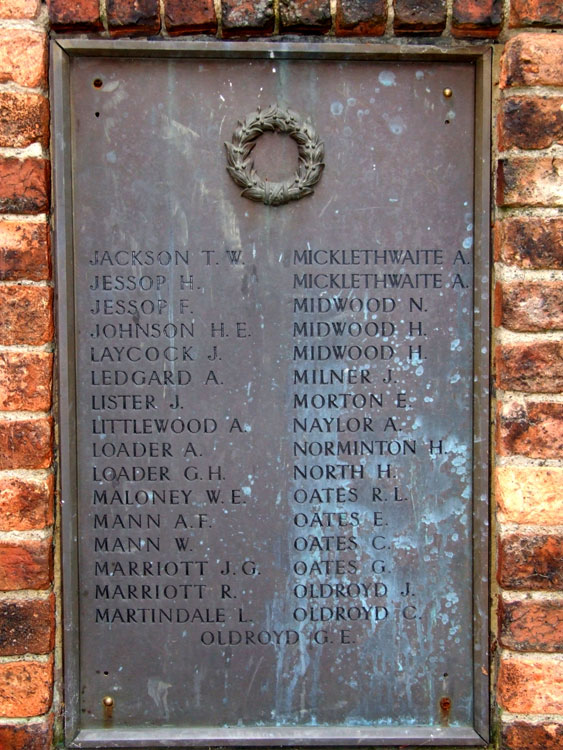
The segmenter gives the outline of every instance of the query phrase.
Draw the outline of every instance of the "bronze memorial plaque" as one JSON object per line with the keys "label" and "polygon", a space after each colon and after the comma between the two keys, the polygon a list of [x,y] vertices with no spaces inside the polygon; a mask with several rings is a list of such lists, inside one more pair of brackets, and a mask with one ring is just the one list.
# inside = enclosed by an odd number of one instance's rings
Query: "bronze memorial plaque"
{"label": "bronze memorial plaque", "polygon": [[441,56],[435,51],[399,59],[367,45],[93,43],[85,40],[55,43],[54,54],[60,355],[67,741],[70,747],[139,747],[203,745],[483,745],[487,737],[487,372],[488,346],[487,135],[482,128],[488,58],[482,49]]}

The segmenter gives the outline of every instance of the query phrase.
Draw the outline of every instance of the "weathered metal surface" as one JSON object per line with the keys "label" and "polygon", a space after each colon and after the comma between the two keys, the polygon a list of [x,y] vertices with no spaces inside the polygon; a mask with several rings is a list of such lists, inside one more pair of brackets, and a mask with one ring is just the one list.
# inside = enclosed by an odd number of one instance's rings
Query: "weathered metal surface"
{"label": "weathered metal surface", "polygon": [[[474,727],[475,698],[473,612],[474,314],[474,230],[475,66],[473,62],[273,59],[72,59],[69,83],[72,178],[72,290],[75,308],[76,492],[79,606],[78,745],[119,746],[155,743],[404,743],[422,737],[437,744],[478,743]],[[312,195],[285,205],[264,205],[246,200],[229,176],[224,145],[245,115],[273,104],[299,112],[324,143],[324,172]],[[287,136],[264,134],[253,151],[260,177],[283,182],[298,169],[296,146]]]}

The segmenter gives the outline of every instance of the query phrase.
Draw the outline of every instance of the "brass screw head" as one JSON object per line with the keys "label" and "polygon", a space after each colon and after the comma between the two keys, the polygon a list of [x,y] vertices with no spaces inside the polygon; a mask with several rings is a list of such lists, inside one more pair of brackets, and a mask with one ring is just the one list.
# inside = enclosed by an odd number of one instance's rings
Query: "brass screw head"
{"label": "brass screw head", "polygon": [[105,696],[102,700],[102,704],[106,707],[112,707],[114,704],[114,699],[110,696]]}
{"label": "brass screw head", "polygon": [[444,97],[449,98],[451,98],[453,94],[453,92],[451,88],[445,88],[443,91],[443,93]]}

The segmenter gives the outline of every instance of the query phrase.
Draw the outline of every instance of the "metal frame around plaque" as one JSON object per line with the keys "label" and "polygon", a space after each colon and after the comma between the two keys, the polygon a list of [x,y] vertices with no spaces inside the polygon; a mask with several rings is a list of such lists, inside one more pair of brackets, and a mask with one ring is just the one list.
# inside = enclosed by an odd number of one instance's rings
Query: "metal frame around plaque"
{"label": "metal frame around plaque", "polygon": [[[55,38],[51,45],[52,138],[54,157],[54,240],[57,290],[59,433],[64,624],[63,634],[66,746],[74,748],[124,748],[164,746],[169,747],[221,745],[238,746],[343,746],[350,745],[393,746],[485,746],[489,737],[489,665],[488,658],[489,558],[488,508],[489,440],[489,261],[490,125],[491,49],[486,47],[444,49],[436,46],[394,46],[319,40],[296,42],[137,41],[125,40],[115,41]],[[261,58],[293,60],[438,61],[473,63],[475,71],[475,142],[474,165],[475,227],[474,311],[473,506],[473,578],[474,728],[456,727],[383,726],[293,727],[160,728],[91,730],[80,728],[79,697],[79,635],[78,622],[79,578],[77,566],[77,470],[75,432],[79,416],[76,412],[76,388],[73,268],[73,214],[69,71],[75,57],[117,58]]]}

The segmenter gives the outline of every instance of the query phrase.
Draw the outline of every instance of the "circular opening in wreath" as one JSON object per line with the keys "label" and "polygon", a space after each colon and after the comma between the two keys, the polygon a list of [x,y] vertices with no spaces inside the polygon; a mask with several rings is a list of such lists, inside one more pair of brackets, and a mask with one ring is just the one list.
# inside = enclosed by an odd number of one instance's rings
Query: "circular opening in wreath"
{"label": "circular opening in wreath", "polygon": [[298,167],[298,147],[296,142],[288,135],[277,132],[264,132],[257,140],[252,153],[255,169],[262,179],[269,182],[280,182],[288,180],[294,175]]}

